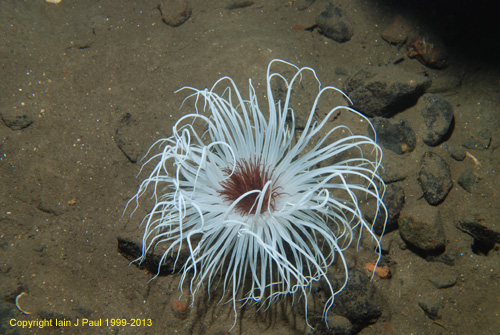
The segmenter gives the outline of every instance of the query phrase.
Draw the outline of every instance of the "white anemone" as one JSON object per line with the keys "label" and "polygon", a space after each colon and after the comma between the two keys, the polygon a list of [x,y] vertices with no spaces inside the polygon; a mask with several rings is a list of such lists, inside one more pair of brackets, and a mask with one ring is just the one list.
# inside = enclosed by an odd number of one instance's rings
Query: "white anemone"
{"label": "white anemone", "polygon": [[[150,187],[154,194],[155,206],[145,218],[142,257],[159,243],[168,243],[162,261],[169,257],[178,259],[181,248],[189,248],[190,256],[184,264],[177,264],[182,271],[181,284],[190,277],[190,290],[193,298],[204,284],[211,291],[220,283],[228,303],[232,302],[236,317],[237,302],[253,302],[263,307],[282,295],[295,294],[303,295],[306,305],[311,283],[324,279],[332,293],[324,308],[324,317],[333,303],[335,295],[343,289],[349,277],[343,253],[364,229],[380,244],[372,229],[373,222],[366,222],[357,198],[362,194],[376,203],[375,217],[387,213],[382,201],[384,185],[377,174],[382,158],[381,148],[370,137],[353,134],[348,127],[328,120],[340,110],[348,111],[371,123],[363,115],[346,106],[338,106],[329,110],[324,118],[318,119],[315,113],[320,99],[326,91],[347,96],[338,89],[330,86],[322,88],[314,70],[308,67],[300,68],[279,59],[269,62],[267,73],[267,97],[269,111],[266,116],[261,112],[251,80],[248,100],[244,100],[230,77],[220,78],[211,89],[200,90],[189,87],[181,89],[194,91],[189,97],[195,98],[196,113],[185,115],[173,126],[173,136],[157,141],[152,147],[161,147],[161,152],[151,157],[145,164],[156,164],[148,178],[143,181],[133,199],[137,203]],[[292,88],[299,83],[306,72],[312,73],[319,86],[319,91],[310,109],[303,130],[296,132],[294,112],[290,105]],[[345,281],[342,287],[334,289],[326,277],[328,269],[338,255],[345,272]],[[277,62],[291,67],[295,73],[288,81],[283,74],[271,72]],[[276,82],[286,89],[281,101],[275,101],[271,82]],[[222,82],[230,83],[219,96],[216,92]],[[200,132],[199,122],[204,130]]]}

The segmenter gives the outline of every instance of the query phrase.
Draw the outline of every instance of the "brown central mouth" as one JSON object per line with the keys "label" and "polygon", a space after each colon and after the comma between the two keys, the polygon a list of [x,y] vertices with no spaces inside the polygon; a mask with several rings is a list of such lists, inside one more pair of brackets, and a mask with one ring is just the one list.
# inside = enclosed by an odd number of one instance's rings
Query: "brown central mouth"
{"label": "brown central mouth", "polygon": [[[263,191],[267,182],[272,180],[274,168],[272,171],[267,165],[261,163],[259,159],[252,160],[242,160],[238,162],[233,170],[229,168],[222,170],[228,177],[220,183],[223,189],[218,191],[226,201],[233,202],[246,193],[252,191]],[[273,184],[265,190],[265,195],[258,192],[250,193],[243,198],[236,204],[235,209],[241,214],[256,214],[257,210],[259,197],[263,197],[260,213],[266,213],[269,209],[274,210],[275,202],[276,198],[281,194]],[[273,183],[276,184],[277,178]]]}

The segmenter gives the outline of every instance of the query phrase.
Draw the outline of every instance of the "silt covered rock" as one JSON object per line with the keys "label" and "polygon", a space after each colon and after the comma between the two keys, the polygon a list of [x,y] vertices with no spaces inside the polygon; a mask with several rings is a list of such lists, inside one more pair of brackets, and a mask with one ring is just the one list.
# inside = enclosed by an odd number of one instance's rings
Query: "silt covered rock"
{"label": "silt covered rock", "polygon": [[424,123],[422,131],[423,135],[423,142],[429,146],[436,146],[443,142],[449,134],[451,132],[454,118],[453,112],[453,108],[447,100],[437,95],[428,94],[419,99],[417,106],[421,115],[424,119]]}
{"label": "silt covered rock", "polygon": [[423,192],[424,197],[428,203],[435,206],[441,203],[447,196],[453,185],[451,174],[448,164],[437,154],[432,152],[426,152],[423,156],[421,162],[421,167],[418,173],[418,181]]}
{"label": "silt covered rock", "polygon": [[353,102],[355,109],[370,117],[377,116],[389,117],[409,107],[413,106],[431,85],[431,81],[428,77],[411,72],[406,71],[396,66],[390,66],[380,67],[366,67],[353,74],[346,82],[343,89]]}
{"label": "silt covered rock", "polygon": [[444,251],[445,247],[445,237],[441,222],[440,214],[437,208],[426,205],[421,205],[408,210],[404,210],[401,214],[399,220],[399,230],[401,237],[405,242],[409,246],[414,250],[425,255],[438,254]]}
{"label": "silt covered rock", "polygon": [[329,2],[326,7],[324,11],[318,16],[317,20],[318,26],[320,30],[323,34],[329,38],[341,43],[348,41],[352,38],[353,34],[353,25],[347,17],[344,11],[338,6],[330,2]]}

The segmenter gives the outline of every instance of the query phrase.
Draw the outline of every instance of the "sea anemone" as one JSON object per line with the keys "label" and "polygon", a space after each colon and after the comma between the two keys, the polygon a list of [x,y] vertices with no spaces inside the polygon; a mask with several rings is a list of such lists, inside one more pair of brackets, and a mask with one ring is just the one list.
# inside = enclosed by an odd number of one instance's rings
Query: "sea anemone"
{"label": "sea anemone", "polygon": [[[340,106],[327,110],[324,118],[318,118],[319,100],[327,92],[332,92],[350,101],[344,93],[335,87],[322,87],[314,69],[306,67],[301,68],[282,60],[272,60],[267,67],[267,117],[260,111],[255,90],[250,79],[248,100],[243,99],[233,80],[228,77],[221,78],[209,89],[181,88],[194,92],[185,99],[194,98],[195,112],[181,117],[172,128],[173,135],[157,142],[149,149],[160,148],[160,152],[149,158],[144,165],[154,165],[151,174],[142,182],[136,195],[130,200],[139,205],[139,198],[152,191],[155,202],[153,210],[143,219],[144,231],[141,262],[159,243],[166,243],[161,263],[172,256],[177,264],[181,250],[189,249],[189,256],[185,262],[176,266],[181,268],[180,290],[189,277],[192,300],[205,284],[210,292],[221,285],[224,293],[221,302],[232,302],[236,323],[237,306],[252,302],[262,308],[283,295],[298,294],[306,302],[312,283],[324,279],[331,294],[323,310],[324,318],[334,301],[335,295],[343,289],[349,279],[344,253],[354,239],[360,240],[362,231],[367,231],[379,247],[379,240],[371,228],[378,215],[387,215],[382,199],[385,186],[377,174],[382,158],[382,150],[371,137],[353,134],[348,127],[330,120],[342,110],[354,114],[371,126],[369,119],[350,107]],[[303,128],[297,131],[294,111],[291,106],[291,95],[306,73],[312,74],[319,88],[311,108],[306,111]],[[341,287],[333,287],[326,276],[337,255],[345,272],[345,281]],[[375,203],[375,220],[367,221],[360,207],[360,196]],[[294,72],[289,79],[271,70],[278,65]],[[274,99],[277,94],[272,84],[277,84],[281,89],[281,100]],[[220,91],[222,82],[230,84]]]}

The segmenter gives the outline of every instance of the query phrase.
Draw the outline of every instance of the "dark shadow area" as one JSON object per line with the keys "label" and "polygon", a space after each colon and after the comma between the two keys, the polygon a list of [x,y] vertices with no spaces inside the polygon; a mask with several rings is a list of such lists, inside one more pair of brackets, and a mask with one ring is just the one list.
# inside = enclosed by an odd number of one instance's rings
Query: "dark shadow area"
{"label": "dark shadow area", "polygon": [[466,62],[471,64],[497,66],[498,55],[497,51],[500,50],[500,26],[498,22],[498,16],[500,12],[500,3],[493,1],[460,0],[456,1],[448,0],[441,1],[431,0],[414,1],[410,0],[381,0],[379,4],[380,10],[385,13],[389,25],[395,16],[400,15],[413,26],[417,34],[430,36],[442,41],[445,48],[452,62]]}

